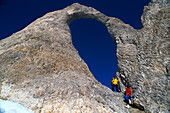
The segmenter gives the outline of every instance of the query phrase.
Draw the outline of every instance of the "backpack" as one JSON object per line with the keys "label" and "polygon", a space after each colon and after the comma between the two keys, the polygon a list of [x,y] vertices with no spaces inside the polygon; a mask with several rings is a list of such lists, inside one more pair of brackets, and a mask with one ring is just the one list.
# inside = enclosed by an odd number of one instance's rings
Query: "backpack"
{"label": "backpack", "polygon": [[114,85],[118,85],[118,79],[117,78],[113,78],[111,82],[113,86]]}

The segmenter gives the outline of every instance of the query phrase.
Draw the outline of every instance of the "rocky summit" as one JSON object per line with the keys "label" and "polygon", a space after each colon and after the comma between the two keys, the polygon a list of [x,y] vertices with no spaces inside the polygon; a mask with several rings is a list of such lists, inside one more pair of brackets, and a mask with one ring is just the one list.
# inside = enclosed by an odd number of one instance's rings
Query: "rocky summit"
{"label": "rocky summit", "polygon": [[[0,41],[0,98],[6,100],[14,101],[32,110],[36,113],[122,113],[135,112],[158,113],[158,112],[165,113],[170,112],[170,80],[170,38],[169,34],[170,22],[170,1],[166,0],[151,0],[148,6],[145,6],[143,14],[141,18],[143,27],[139,31],[129,25],[116,18],[107,16],[98,11],[93,8],[85,6],[75,3],[61,10],[48,13],[35,21],[22,30]],[[105,25],[114,41],[117,45],[118,69],[117,74],[121,83],[120,85],[123,90],[125,85],[129,84],[132,90],[132,100],[135,107],[141,110],[134,110],[133,108],[127,109],[123,100],[123,93],[117,93],[113,92],[108,88],[104,86],[96,80],[89,70],[87,65],[80,57],[72,42],[71,32],[69,26],[70,22],[79,18],[90,18],[98,20]]]}

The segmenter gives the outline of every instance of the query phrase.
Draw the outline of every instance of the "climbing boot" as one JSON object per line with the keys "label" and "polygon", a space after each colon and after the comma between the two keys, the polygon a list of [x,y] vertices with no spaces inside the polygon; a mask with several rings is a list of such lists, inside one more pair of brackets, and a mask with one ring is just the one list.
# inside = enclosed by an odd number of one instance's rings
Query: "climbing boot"
{"label": "climbing boot", "polygon": [[132,102],[129,98],[129,104],[132,104]]}
{"label": "climbing boot", "polygon": [[129,104],[124,107],[128,108],[131,107],[129,105]]}

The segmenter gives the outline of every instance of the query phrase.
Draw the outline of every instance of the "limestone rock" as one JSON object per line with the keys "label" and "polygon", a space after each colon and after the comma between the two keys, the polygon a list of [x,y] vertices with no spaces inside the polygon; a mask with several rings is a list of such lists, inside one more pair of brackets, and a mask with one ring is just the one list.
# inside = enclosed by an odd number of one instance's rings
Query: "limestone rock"
{"label": "limestone rock", "polygon": [[35,21],[22,30],[14,34],[7,38],[0,41],[0,98],[17,102],[31,109],[37,113],[41,112],[46,113],[51,112],[55,113],[60,112],[92,112],[96,113],[100,112],[105,113],[109,112],[125,113],[135,111],[126,109],[123,100],[123,93],[114,93],[108,88],[99,83],[90,72],[87,65],[85,63],[80,57],[77,51],[72,44],[71,33],[69,27],[69,23],[74,20],[80,18],[93,18],[103,23],[107,27],[108,31],[117,45],[118,69],[117,75],[121,81],[122,90],[128,83],[131,87],[133,100],[136,106],[146,112],[168,112],[170,96],[168,91],[169,87],[168,83],[170,79],[169,72],[170,63],[169,50],[169,2],[168,0],[152,0],[150,4],[144,8],[144,12],[142,16],[142,20],[143,28],[140,30],[135,30],[134,28],[118,19],[113,17],[109,17],[90,7],[88,7],[75,3],[61,10],[48,13]]}

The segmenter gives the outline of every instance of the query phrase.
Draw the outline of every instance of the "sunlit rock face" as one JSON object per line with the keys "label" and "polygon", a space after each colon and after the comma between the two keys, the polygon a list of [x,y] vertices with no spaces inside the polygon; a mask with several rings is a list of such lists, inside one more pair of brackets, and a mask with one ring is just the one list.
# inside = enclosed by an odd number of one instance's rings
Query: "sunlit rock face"
{"label": "sunlit rock face", "polygon": [[[170,101],[169,90],[170,70],[170,51],[169,47],[170,43],[169,32],[169,27],[170,23],[169,21],[170,9],[169,11],[170,2],[167,0],[151,0],[148,6],[145,6],[144,11],[141,20],[142,20],[143,28],[137,31],[135,35],[134,47],[130,46],[130,48],[124,45],[120,46],[126,51],[121,55],[126,55],[122,59],[118,52],[122,53],[122,49],[117,51],[119,64],[119,71],[118,75],[122,78],[124,84],[129,83],[132,89],[133,100],[138,107],[144,107],[145,112],[169,112],[168,109],[170,108],[169,99]],[[137,55],[132,55],[135,53]]]}
{"label": "sunlit rock face", "polygon": [[138,103],[145,107],[145,111],[150,112],[169,112],[170,104],[170,94],[169,90],[170,86],[169,84],[170,76],[170,37],[169,33],[170,23],[170,1],[166,0],[151,0],[150,4],[144,8],[144,12],[141,19],[142,19],[143,28],[139,31],[137,33],[137,57],[138,63],[136,71],[133,78],[132,74],[130,78],[130,83],[132,87],[134,95],[134,100],[137,104]]}
{"label": "sunlit rock face", "polygon": [[17,102],[30,109],[38,113],[51,112],[57,113],[58,112],[92,112],[96,113],[100,112],[104,113],[115,112],[126,113],[132,111],[125,108],[125,104],[123,101],[123,93],[114,93],[108,88],[99,83],[90,72],[87,65],[85,63],[80,57],[77,51],[72,44],[71,33],[69,27],[69,23],[74,20],[80,18],[93,18],[103,23],[107,28],[113,40],[117,45],[118,69],[117,74],[121,81],[121,88],[124,89],[124,85],[128,84],[131,86],[133,99],[136,106],[148,112],[168,112],[168,100],[170,100],[168,96],[168,81],[170,64],[169,63],[169,33],[168,29],[169,25],[168,9],[169,5],[168,1],[164,0],[159,0],[159,2],[153,0],[149,5],[145,7],[142,17],[143,28],[140,30],[135,30],[134,28],[118,19],[113,17],[109,17],[90,7],[87,7],[76,3],[61,10],[49,13],[38,19],[19,32],[15,33],[9,37],[0,41],[0,80],[1,84],[0,95],[1,99],[5,99]]}

